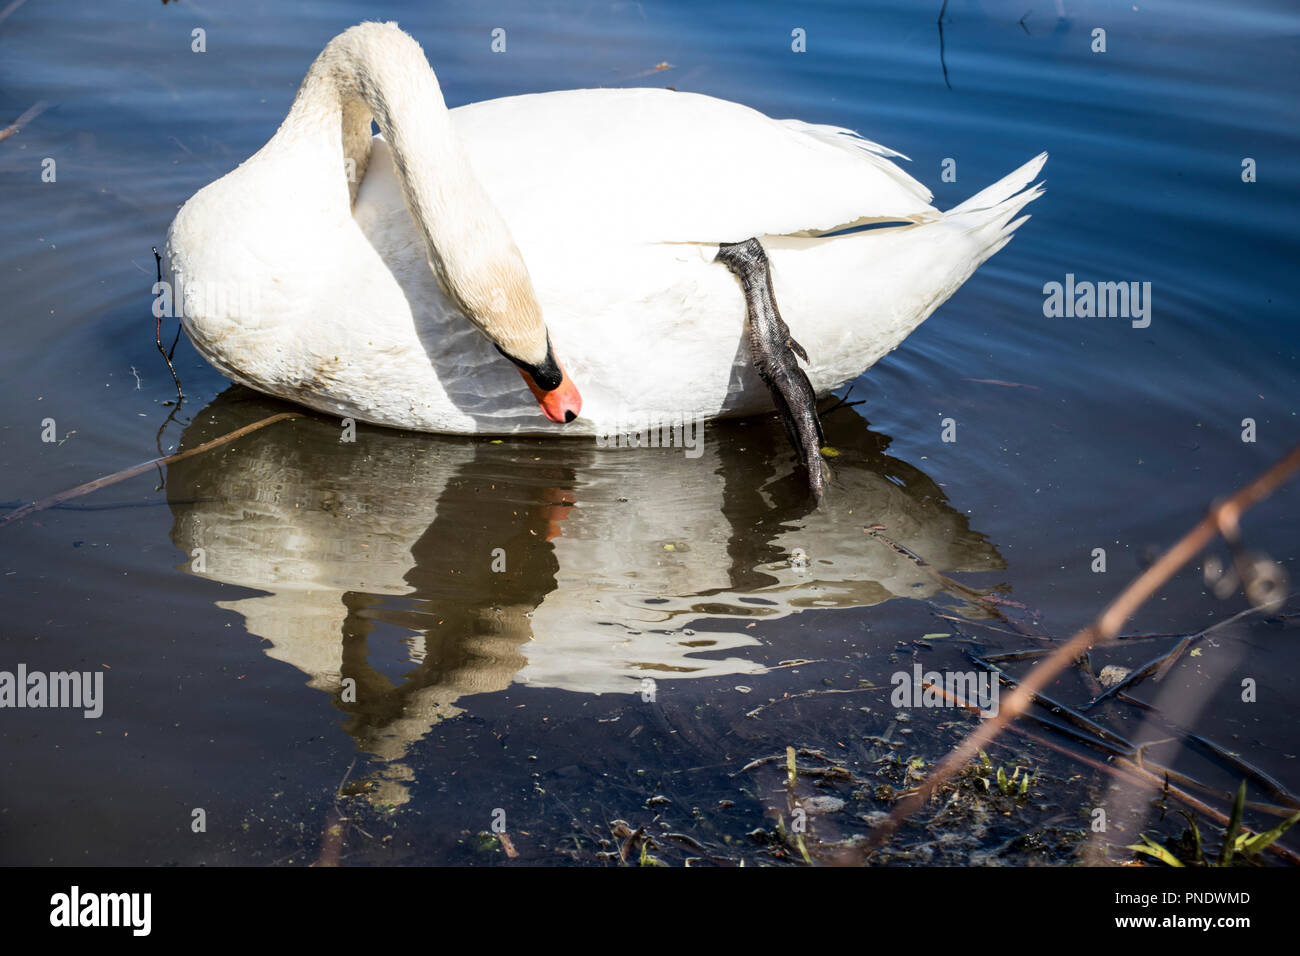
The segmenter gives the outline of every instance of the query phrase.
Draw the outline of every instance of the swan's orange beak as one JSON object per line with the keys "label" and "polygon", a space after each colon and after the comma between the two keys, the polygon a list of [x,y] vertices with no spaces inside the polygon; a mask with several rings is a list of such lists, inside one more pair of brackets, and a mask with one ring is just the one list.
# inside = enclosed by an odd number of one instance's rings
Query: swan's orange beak
{"label": "swan's orange beak", "polygon": [[539,387],[528,372],[520,369],[521,375],[536,399],[542,411],[550,421],[563,424],[573,421],[581,411],[582,402],[578,390],[561,364],[557,361],[562,377],[560,386],[548,391]]}

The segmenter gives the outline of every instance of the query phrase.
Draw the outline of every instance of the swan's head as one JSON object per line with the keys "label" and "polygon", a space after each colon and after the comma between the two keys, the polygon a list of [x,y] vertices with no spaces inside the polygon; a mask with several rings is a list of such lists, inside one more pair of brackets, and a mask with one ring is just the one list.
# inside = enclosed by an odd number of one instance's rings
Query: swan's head
{"label": "swan's head", "polygon": [[573,421],[581,411],[582,402],[578,390],[555,356],[547,336],[545,356],[540,364],[527,363],[501,350],[516,366],[546,417],[552,421],[562,424]]}
{"label": "swan's head", "polygon": [[527,271],[511,242],[511,253],[495,268],[484,269],[469,280],[458,283],[457,296],[465,313],[507,359],[515,365],[546,418],[563,425],[577,418],[583,405],[580,394],[555,354]]}

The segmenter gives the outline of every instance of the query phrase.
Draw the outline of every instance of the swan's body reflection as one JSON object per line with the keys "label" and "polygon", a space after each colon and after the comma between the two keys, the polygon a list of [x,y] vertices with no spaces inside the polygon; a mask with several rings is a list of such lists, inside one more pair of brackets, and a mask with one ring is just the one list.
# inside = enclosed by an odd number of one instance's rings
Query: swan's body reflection
{"label": "swan's body reflection", "polygon": [[[382,800],[402,803],[409,769],[395,762],[439,720],[462,712],[457,702],[466,695],[503,689],[516,681],[589,693],[640,691],[644,681],[754,672],[763,668],[746,653],[758,641],[739,619],[769,618],[816,606],[869,606],[896,596],[927,597],[938,589],[933,576],[862,528],[874,524],[942,572],[1001,568],[1001,558],[923,473],[883,453],[888,440],[872,432],[851,409],[826,417],[827,442],[839,451],[825,509],[803,514],[806,495],[775,421],[717,425],[705,433],[703,456],[688,459],[681,449],[598,449],[588,442],[448,438],[364,428],[347,444],[339,423],[310,417],[276,425],[170,467],[167,484],[175,545],[188,555],[202,548],[202,576],[263,592],[218,603],[242,615],[249,631],[269,641],[268,654],[305,672],[311,686],[333,694],[360,749],[389,762]],[[234,387],[208,405],[183,434],[182,447],[192,447],[281,408]],[[343,695],[345,678],[355,680],[355,702]],[[690,627],[710,618],[715,622],[696,634]]]}

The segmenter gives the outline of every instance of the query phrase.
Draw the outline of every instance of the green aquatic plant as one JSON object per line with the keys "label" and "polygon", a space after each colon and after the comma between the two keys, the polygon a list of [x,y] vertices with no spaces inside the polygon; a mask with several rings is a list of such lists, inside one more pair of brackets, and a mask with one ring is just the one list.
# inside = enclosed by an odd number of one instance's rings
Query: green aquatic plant
{"label": "green aquatic plant", "polygon": [[1241,829],[1241,824],[1246,794],[1246,784],[1243,780],[1236,793],[1221,847],[1216,860],[1207,860],[1204,854],[1201,834],[1196,818],[1186,811],[1179,811],[1189,823],[1177,845],[1179,852],[1175,852],[1144,833],[1140,834],[1142,843],[1130,845],[1125,848],[1151,857],[1173,867],[1192,865],[1224,867],[1240,864],[1256,865],[1260,854],[1275,842],[1300,820],[1300,812],[1295,813],[1267,831],[1256,833]]}
{"label": "green aquatic plant", "polygon": [[1030,774],[1027,768],[1017,765],[1009,778],[1003,765],[995,767],[985,751],[981,749],[979,753],[979,762],[975,776],[983,785],[986,790],[992,790],[994,786],[1004,796],[1010,796],[1019,799],[1028,795],[1029,788],[1037,778],[1037,772]]}

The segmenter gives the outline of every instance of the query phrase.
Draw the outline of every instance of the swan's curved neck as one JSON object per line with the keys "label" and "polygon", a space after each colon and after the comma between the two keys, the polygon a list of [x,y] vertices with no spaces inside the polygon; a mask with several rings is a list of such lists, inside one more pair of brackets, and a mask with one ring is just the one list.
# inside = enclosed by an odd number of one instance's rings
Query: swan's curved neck
{"label": "swan's curved neck", "polygon": [[418,43],[394,24],[366,23],[345,31],[329,43],[310,68],[289,113],[272,143],[292,148],[307,139],[317,155],[327,153],[337,162],[339,190],[347,183],[354,202],[370,158],[372,117],[387,140],[410,214],[425,242],[429,263],[451,300],[510,357],[525,363],[540,364],[546,360],[546,332],[528,272],[506,224],[474,174],[470,161],[455,132],[438,82]]}

